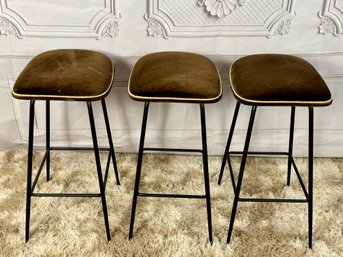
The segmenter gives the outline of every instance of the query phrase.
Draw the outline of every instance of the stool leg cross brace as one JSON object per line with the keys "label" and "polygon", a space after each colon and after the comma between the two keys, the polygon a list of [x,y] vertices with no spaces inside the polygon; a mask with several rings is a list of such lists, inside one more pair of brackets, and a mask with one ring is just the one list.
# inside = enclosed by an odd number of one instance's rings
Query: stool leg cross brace
{"label": "stool leg cross brace", "polygon": [[[207,146],[206,133],[205,110],[204,104],[200,103],[201,126],[202,136],[202,150],[198,149],[182,149],[160,148],[144,148],[145,135],[148,115],[149,106],[150,102],[145,102],[142,125],[138,157],[136,176],[133,197],[129,235],[129,239],[132,239],[133,235],[134,224],[137,201],[138,196],[143,197],[155,197],[178,198],[185,198],[202,199],[206,199],[208,225],[209,241],[212,242],[212,230],[211,213],[210,192],[210,188],[208,166],[208,159]],[[143,154],[144,151],[154,151],[185,152],[195,152],[202,153],[203,159],[204,180],[205,184],[205,195],[167,194],[145,193],[139,193],[139,185],[140,181],[142,164]]]}
{"label": "stool leg cross brace", "polygon": [[[110,233],[107,210],[105,191],[111,158],[114,169],[117,184],[120,184],[114,149],[112,139],[108,118],[105,100],[101,100],[108,138],[109,144],[109,148],[99,148],[97,140],[93,111],[91,102],[87,101],[88,112],[93,142],[93,148],[77,147],[50,147],[50,101],[46,99],[46,151],[32,184],[32,168],[33,150],[34,128],[34,120],[35,100],[30,100],[29,129],[28,156],[27,181],[26,208],[26,218],[25,239],[26,243],[29,239],[30,213],[31,201],[31,197],[100,197],[101,199],[105,224],[107,239],[110,240]],[[46,163],[46,177],[48,182],[50,179],[50,152],[53,151],[64,151],[62,150],[85,151],[94,150],[100,193],[35,193],[34,190],[38,181],[39,177],[44,166]],[[109,151],[104,180],[102,175],[99,151]]]}
{"label": "stool leg cross brace", "polygon": [[[228,138],[224,154],[221,168],[218,183],[220,186],[226,162],[228,161],[229,170],[235,197],[234,198],[228,232],[227,243],[229,243],[231,238],[238,202],[273,202],[296,203],[308,203],[308,242],[309,248],[312,248],[312,235],[313,213],[313,122],[314,118],[313,111],[313,107],[309,105],[309,124],[308,147],[308,186],[307,190],[301,177],[295,162],[292,156],[293,146],[294,125],[295,107],[291,106],[291,117],[290,128],[289,147],[288,152],[248,152],[257,106],[252,106],[250,118],[243,152],[233,151],[229,151],[230,145],[231,143],[240,106],[240,102],[237,102]],[[240,191],[242,183],[246,161],[248,155],[284,155],[288,156],[287,181],[287,185],[290,186],[291,168],[293,167],[305,196],[305,199],[279,199],[257,198],[240,198]],[[235,182],[230,156],[231,155],[242,155],[237,184]]]}

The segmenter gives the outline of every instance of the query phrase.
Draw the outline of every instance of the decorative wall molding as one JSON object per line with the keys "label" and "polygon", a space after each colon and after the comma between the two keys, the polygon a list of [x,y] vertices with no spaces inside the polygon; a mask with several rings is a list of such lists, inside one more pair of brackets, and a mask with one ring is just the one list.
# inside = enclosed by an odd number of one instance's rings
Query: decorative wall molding
{"label": "decorative wall molding", "polygon": [[321,19],[320,25],[319,25],[318,29],[320,34],[332,34],[336,36],[343,34],[343,0],[324,0],[322,9],[318,14]]}
{"label": "decorative wall molding", "polygon": [[[307,52],[287,51],[288,54],[294,55],[307,60],[316,68],[324,78],[336,78],[343,79],[343,65],[342,61],[343,55],[343,51],[323,52]],[[23,67],[38,53],[28,54],[13,54],[7,53],[5,54],[0,54],[0,67],[1,71],[0,80],[0,87],[1,85],[1,77],[6,78],[11,78],[11,83],[7,84],[12,85]],[[127,88],[127,80],[134,65],[141,57],[141,55],[131,55],[123,57],[119,60],[117,56],[110,57],[116,68],[116,74],[113,87],[123,87]],[[227,78],[227,69],[229,64],[240,58],[250,54],[250,52],[238,52],[234,54],[210,54],[202,53],[217,64],[219,70],[222,78]],[[22,67],[18,69],[14,69],[14,67]]]}
{"label": "decorative wall molding", "polygon": [[0,35],[15,35],[19,38],[28,37],[81,37],[101,39],[102,38],[110,38],[116,36],[119,31],[119,25],[122,20],[122,16],[118,13],[116,0],[101,0],[93,1],[89,0],[65,1],[58,3],[54,1],[26,0],[27,1],[5,0],[0,0]]}
{"label": "decorative wall molding", "polygon": [[261,0],[257,1],[243,0],[195,0],[191,1],[177,0],[172,1],[168,0],[147,0],[147,12],[145,18],[148,24],[147,28],[148,36],[163,36],[164,38],[175,37],[199,37],[222,36],[263,36],[270,37],[289,33],[292,23],[292,18],[296,15],[295,10],[295,0],[286,0],[282,1],[276,0]]}

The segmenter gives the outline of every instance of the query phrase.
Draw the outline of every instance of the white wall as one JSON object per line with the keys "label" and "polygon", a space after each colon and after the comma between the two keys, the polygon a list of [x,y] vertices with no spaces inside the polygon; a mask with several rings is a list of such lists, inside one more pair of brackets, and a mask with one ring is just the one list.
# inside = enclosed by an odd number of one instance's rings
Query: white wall
{"label": "white wall", "polygon": [[[222,154],[236,101],[228,88],[227,71],[229,66],[235,59],[248,54],[266,52],[293,54],[310,61],[319,71],[332,91],[334,102],[330,107],[315,109],[315,156],[343,156],[343,124],[342,120],[343,92],[343,0],[224,0],[231,4],[231,12],[218,17],[206,10],[207,0],[44,0],[0,0],[0,148],[4,149],[25,147],[27,142],[28,124],[28,102],[12,99],[10,92],[13,84],[20,72],[33,56],[43,51],[58,48],[81,48],[97,50],[106,54],[112,59],[116,67],[116,76],[114,87],[107,100],[114,141],[117,151],[135,152],[138,146],[143,104],[130,100],[127,95],[127,81],[131,69],[139,57],[150,52],[171,50],[196,52],[208,56],[218,65],[222,75],[224,94],[221,102],[207,106],[207,121],[209,150],[211,154]],[[147,144],[177,147],[200,146],[199,113],[198,107],[193,105],[152,104],[148,127]],[[52,144],[62,144],[87,145],[91,144],[86,108],[84,104],[53,102],[52,107]],[[252,144],[253,149],[287,150],[290,108],[259,108]],[[307,108],[299,108],[296,118],[295,153],[302,156],[307,154]],[[250,108],[244,107],[237,125],[238,129],[232,147],[239,150],[242,146]],[[36,145],[44,146],[44,103],[37,103],[36,114]],[[107,143],[100,107],[95,107],[100,142]]]}

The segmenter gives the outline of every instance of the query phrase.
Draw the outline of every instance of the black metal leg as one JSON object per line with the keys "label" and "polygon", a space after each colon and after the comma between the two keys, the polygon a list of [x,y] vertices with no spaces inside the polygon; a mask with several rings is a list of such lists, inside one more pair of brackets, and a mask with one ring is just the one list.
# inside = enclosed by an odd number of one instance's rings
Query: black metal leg
{"label": "black metal leg", "polygon": [[46,178],[48,182],[50,179],[50,101],[48,100],[46,100],[46,157],[47,155],[46,162]]}
{"label": "black metal leg", "polygon": [[308,145],[309,143],[308,169],[308,232],[309,248],[312,248],[312,236],[313,216],[313,128],[314,120],[313,107],[309,107],[309,140]]}
{"label": "black metal leg", "polygon": [[207,143],[206,128],[205,107],[203,103],[200,104],[201,122],[202,138],[203,158],[203,164],[204,176],[205,188],[206,200],[207,210],[208,226],[209,240],[212,244],[212,228],[211,213],[211,209],[210,188],[209,178],[208,163],[208,158]]}
{"label": "black metal leg", "polygon": [[30,214],[31,199],[32,193],[31,189],[32,183],[32,169],[33,149],[34,129],[34,113],[35,101],[31,99],[30,103],[29,122],[29,130],[28,151],[28,156],[27,177],[27,184],[26,205],[26,217],[25,238],[26,243],[29,239]]}
{"label": "black metal leg", "polygon": [[133,235],[134,224],[136,208],[138,194],[139,192],[139,187],[141,172],[142,163],[143,155],[144,142],[145,140],[146,127],[148,115],[149,106],[150,102],[145,102],[143,117],[142,124],[141,132],[139,149],[138,156],[137,166],[135,182],[133,197],[130,226],[129,235],[129,239],[132,239]]}
{"label": "black metal leg", "polygon": [[231,215],[228,233],[227,242],[229,244],[233,228],[237,207],[238,204],[240,191],[243,178],[244,171],[250,142],[250,140],[252,132],[254,120],[256,112],[257,106],[253,106],[251,112],[246,138],[240,168],[239,175],[236,188],[234,200]]}
{"label": "black metal leg", "polygon": [[291,108],[291,113],[290,128],[289,145],[288,156],[288,160],[287,177],[287,185],[290,186],[291,173],[292,163],[293,146],[294,130],[295,112],[295,108],[293,105]]}
{"label": "black metal leg", "polygon": [[229,133],[227,142],[225,150],[223,155],[223,159],[222,163],[219,177],[218,181],[218,185],[220,185],[222,180],[222,178],[224,171],[226,162],[228,158],[228,153],[232,139],[235,127],[236,121],[238,116],[240,105],[239,101],[238,103],[237,101],[233,118],[231,125],[230,131]]}
{"label": "black metal leg", "polygon": [[104,184],[102,176],[100,159],[96,133],[95,125],[94,120],[92,105],[90,101],[88,101],[87,104],[89,115],[90,124],[92,135],[94,150],[95,157],[97,169],[99,185],[100,189],[101,198],[103,210],[106,232],[108,241],[110,241],[111,237],[110,236],[110,231],[109,226],[107,209],[105,193]]}
{"label": "black metal leg", "polygon": [[[109,153],[111,156],[114,169],[116,178],[117,185],[120,185],[119,174],[117,167],[116,159],[115,154],[112,138],[110,126],[108,116],[107,109],[105,101],[105,99],[102,99],[101,101],[102,105],[104,118],[106,126],[107,133],[109,144],[110,149],[110,153]],[[107,173],[105,176],[107,177]]]}

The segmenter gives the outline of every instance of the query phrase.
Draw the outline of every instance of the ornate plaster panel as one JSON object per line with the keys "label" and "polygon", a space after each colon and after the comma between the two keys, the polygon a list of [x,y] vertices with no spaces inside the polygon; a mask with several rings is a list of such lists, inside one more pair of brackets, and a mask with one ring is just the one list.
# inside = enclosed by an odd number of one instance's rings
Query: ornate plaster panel
{"label": "ornate plaster panel", "polygon": [[265,36],[270,37],[274,35],[283,35],[288,33],[291,28],[292,19],[295,15],[294,4],[294,0],[208,0],[147,0],[147,12],[145,15],[148,25],[147,31],[149,36],[155,36],[160,35],[166,38],[171,37],[186,37],[209,36]]}
{"label": "ornate plaster panel", "polygon": [[54,0],[24,0],[0,0],[0,35],[14,35],[19,38],[26,37],[87,37],[100,39],[102,38],[113,37],[117,35],[119,31],[119,24],[122,19],[117,9],[116,0],[59,0],[58,3]]}
{"label": "ornate plaster panel", "polygon": [[343,0],[324,0],[322,9],[319,13],[319,18],[320,16],[321,20],[319,27],[319,33],[324,34],[332,34],[336,36],[343,34]]}

